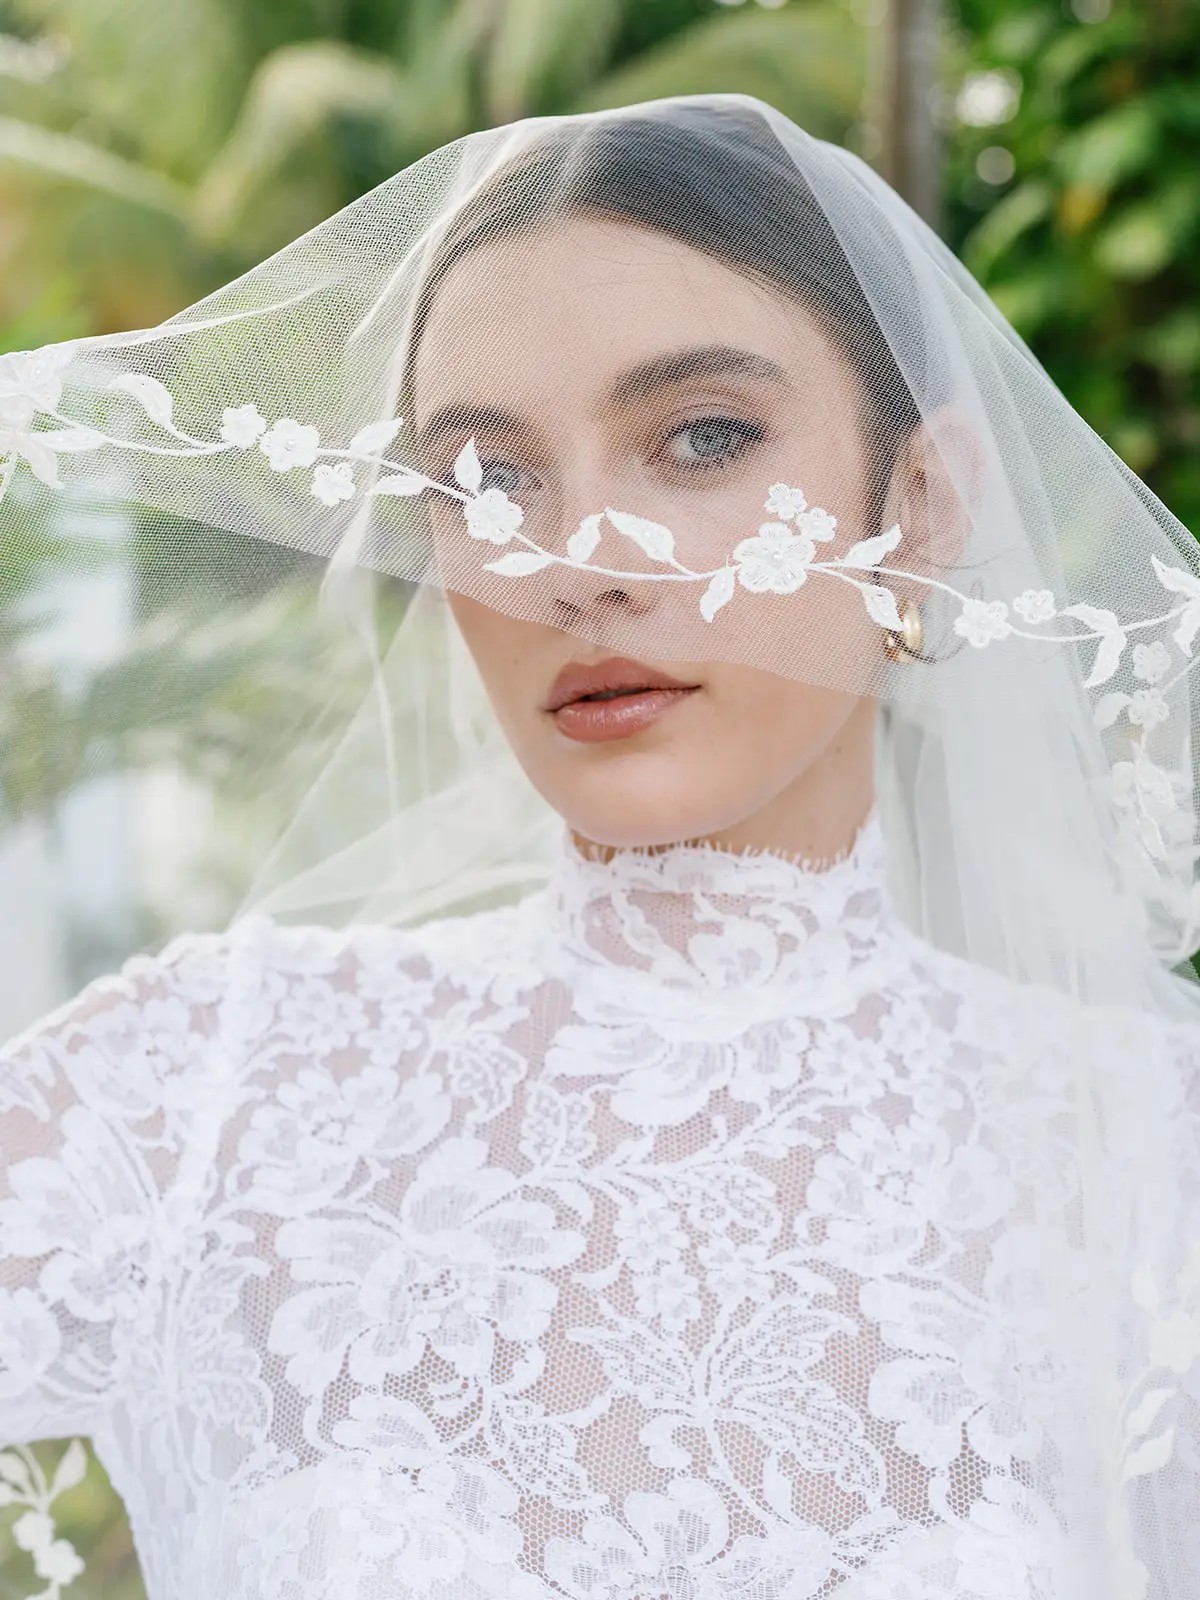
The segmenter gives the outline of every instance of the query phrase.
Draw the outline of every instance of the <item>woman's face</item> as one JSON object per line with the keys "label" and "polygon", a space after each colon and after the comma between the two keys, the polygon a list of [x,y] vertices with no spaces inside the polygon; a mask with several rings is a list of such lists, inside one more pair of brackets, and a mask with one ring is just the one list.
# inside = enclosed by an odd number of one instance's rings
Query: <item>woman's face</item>
{"label": "woman's face", "polygon": [[[818,550],[832,554],[879,529],[865,525],[866,468],[855,378],[836,349],[800,305],[664,234],[602,219],[577,218],[473,250],[452,267],[437,291],[414,368],[412,422],[426,473],[449,482],[458,451],[473,435],[487,487],[498,487],[524,508],[523,534],[559,554],[583,517],[612,506],[669,526],[677,558],[693,570],[712,570],[774,514],[763,509],[768,487],[782,480],[838,516],[837,536]],[[659,845],[689,838],[828,856],[846,846],[872,802],[873,699],[727,659],[801,663],[879,661],[884,637],[852,586],[814,574],[792,595],[737,593],[710,623],[699,616],[701,584],[611,576],[666,570],[610,526],[591,559],[611,575],[553,564],[525,578],[495,578],[480,569],[502,552],[466,536],[460,505],[448,496],[429,495],[439,560],[455,616],[509,742],[535,787],[581,838],[606,846]],[[536,584],[539,621],[499,609],[516,584],[526,609]],[[476,598],[486,582],[497,606]]]}

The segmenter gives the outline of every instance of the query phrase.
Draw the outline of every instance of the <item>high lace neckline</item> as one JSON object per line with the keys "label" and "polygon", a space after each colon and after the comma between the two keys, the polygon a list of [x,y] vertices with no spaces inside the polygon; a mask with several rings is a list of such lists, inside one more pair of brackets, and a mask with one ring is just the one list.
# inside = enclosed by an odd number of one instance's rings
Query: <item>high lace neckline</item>
{"label": "high lace neckline", "polygon": [[739,852],[707,844],[679,844],[655,851],[629,848],[604,861],[585,854],[566,831],[544,897],[551,940],[564,962],[595,983],[618,981],[629,1005],[656,1009],[675,1000],[710,1011],[730,1007],[747,1022],[797,1009],[840,1010],[896,970],[904,956],[905,934],[889,892],[886,845],[877,804],[844,854],[828,862],[805,861],[771,850]]}

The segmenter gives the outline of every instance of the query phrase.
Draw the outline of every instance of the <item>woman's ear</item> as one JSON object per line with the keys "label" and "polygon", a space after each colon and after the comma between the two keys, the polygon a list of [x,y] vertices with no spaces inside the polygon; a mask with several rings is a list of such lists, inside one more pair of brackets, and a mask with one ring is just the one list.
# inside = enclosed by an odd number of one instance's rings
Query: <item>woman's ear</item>
{"label": "woman's ear", "polygon": [[[985,470],[984,454],[976,432],[953,410],[946,408],[932,414],[913,431],[897,455],[884,499],[881,529],[899,524],[902,540],[888,563],[941,578],[959,564],[983,485]],[[927,584],[912,584],[912,598],[921,599],[929,592]]]}

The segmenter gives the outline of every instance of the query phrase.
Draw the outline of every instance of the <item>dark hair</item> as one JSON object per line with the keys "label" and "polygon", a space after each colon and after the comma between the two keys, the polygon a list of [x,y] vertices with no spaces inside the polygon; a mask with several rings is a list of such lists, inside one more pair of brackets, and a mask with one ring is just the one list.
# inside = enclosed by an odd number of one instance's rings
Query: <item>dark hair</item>
{"label": "dark hair", "polygon": [[870,465],[866,497],[869,518],[878,519],[891,470],[901,445],[921,419],[869,303],[829,221],[802,172],[760,112],[734,101],[673,103],[668,111],[604,114],[589,122],[581,135],[578,123],[558,124],[489,180],[456,212],[434,250],[414,315],[403,386],[408,404],[417,348],[440,284],[454,264],[476,247],[571,216],[590,215],[631,222],[664,233],[787,292],[808,310],[854,369],[862,398],[861,413]]}

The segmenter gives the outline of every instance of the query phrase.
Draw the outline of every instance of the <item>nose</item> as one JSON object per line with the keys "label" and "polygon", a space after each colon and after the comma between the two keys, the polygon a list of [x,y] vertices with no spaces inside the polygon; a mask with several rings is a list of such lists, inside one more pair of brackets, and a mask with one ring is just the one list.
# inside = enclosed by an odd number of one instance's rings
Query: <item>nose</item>
{"label": "nose", "polygon": [[560,563],[554,567],[552,602],[555,619],[560,626],[566,627],[583,622],[634,620],[647,616],[656,608],[657,598],[654,591],[659,587],[651,577],[614,578],[609,574]]}
{"label": "nose", "polygon": [[[635,620],[646,616],[658,608],[666,585],[648,569],[637,550],[600,511],[606,503],[605,487],[611,495],[612,486],[591,482],[591,493],[581,493],[578,482],[569,509],[564,506],[562,543],[556,542],[557,550],[576,559],[556,562],[549,571],[552,587],[552,607],[560,626],[611,619]],[[590,536],[583,536],[587,523],[591,528]]]}

